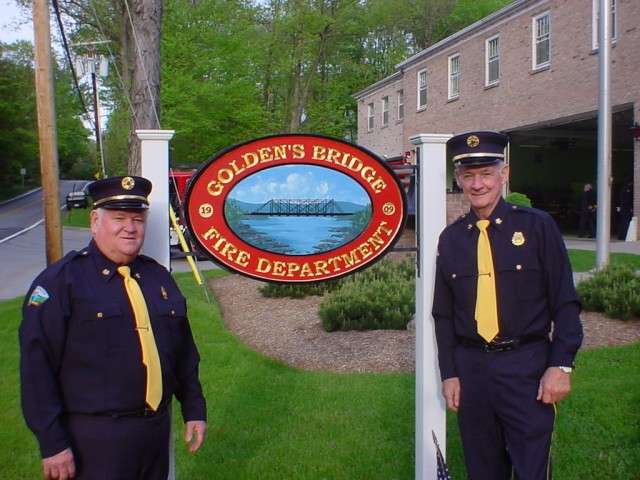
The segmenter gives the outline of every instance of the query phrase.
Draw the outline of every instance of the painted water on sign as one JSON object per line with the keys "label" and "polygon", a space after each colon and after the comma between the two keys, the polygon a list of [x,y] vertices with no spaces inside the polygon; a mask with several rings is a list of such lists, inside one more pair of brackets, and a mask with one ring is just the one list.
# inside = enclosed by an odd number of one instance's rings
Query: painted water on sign
{"label": "painted water on sign", "polygon": [[305,217],[267,216],[259,217],[253,216],[244,219],[242,223],[250,228],[251,233],[240,235],[246,242],[258,248],[279,253],[301,255],[321,252],[337,248],[361,233],[361,231],[353,231],[349,217]]}
{"label": "painted water on sign", "polygon": [[293,255],[313,254],[338,248],[356,238],[369,224],[371,217],[371,202],[364,188],[348,176],[327,168],[307,165],[285,165],[271,168],[242,180],[230,193],[225,204],[225,217],[229,226],[237,236],[252,246],[271,252]]}

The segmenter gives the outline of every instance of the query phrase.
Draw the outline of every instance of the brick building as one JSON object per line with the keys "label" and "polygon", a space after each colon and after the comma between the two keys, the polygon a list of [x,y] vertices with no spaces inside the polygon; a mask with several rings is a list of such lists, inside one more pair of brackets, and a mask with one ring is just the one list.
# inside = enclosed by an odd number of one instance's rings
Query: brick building
{"label": "brick building", "polygon": [[[536,206],[550,212],[565,232],[577,229],[580,192],[585,183],[597,184],[597,146],[599,65],[598,54],[598,0],[519,0],[398,64],[396,72],[354,95],[358,102],[358,143],[384,157],[397,159],[413,149],[408,138],[421,133],[454,134],[476,129],[501,131],[510,135],[511,190],[527,194]],[[634,213],[640,212],[640,141],[635,141],[630,127],[640,119],[640,0],[609,0],[612,6],[611,93],[612,121],[612,228],[617,223],[615,214],[620,186],[627,180],[634,180]],[[453,192],[452,172],[448,172],[448,186]]]}

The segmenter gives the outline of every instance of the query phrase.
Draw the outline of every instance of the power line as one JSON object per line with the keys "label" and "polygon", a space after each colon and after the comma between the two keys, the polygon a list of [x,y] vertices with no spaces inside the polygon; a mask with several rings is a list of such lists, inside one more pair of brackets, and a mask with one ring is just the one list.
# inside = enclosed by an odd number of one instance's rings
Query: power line
{"label": "power line", "polygon": [[63,49],[72,74],[73,82],[81,104],[83,113],[91,127],[95,129],[95,126],[92,121],[79,84],[73,61],[72,62],[71,57],[63,23],[61,18],[59,6],[57,0],[52,0],[52,4],[60,32],[63,44]]}

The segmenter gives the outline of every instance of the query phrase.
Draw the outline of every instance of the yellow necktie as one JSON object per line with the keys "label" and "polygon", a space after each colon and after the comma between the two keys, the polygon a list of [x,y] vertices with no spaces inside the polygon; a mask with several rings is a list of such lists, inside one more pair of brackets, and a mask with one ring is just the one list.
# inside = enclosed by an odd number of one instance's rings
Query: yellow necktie
{"label": "yellow necktie", "polygon": [[146,402],[153,410],[157,410],[162,398],[162,377],[160,361],[148,312],[145,300],[139,285],[136,280],[131,277],[129,266],[123,266],[118,268],[118,273],[124,277],[124,284],[131,304],[133,309],[136,323],[136,329],[138,333],[142,349],[142,356],[143,362],[147,369]]}
{"label": "yellow necktie", "polygon": [[489,220],[479,220],[476,225],[480,231],[477,248],[478,268],[477,298],[475,315],[478,333],[488,342],[492,342],[499,330],[498,325],[497,302],[496,296],[495,277],[490,243],[487,230],[489,224]]}

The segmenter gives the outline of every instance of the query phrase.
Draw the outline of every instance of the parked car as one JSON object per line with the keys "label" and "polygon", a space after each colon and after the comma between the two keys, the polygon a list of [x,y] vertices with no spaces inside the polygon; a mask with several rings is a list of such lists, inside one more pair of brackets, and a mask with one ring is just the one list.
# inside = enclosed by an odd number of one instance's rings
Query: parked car
{"label": "parked car", "polygon": [[87,208],[89,205],[89,186],[94,182],[87,182],[82,188],[82,190],[76,190],[75,184],[72,191],[68,193],[65,202],[67,206],[67,210],[71,210],[73,208]]}
{"label": "parked car", "polygon": [[87,194],[82,190],[78,191],[73,191],[68,193],[66,197],[66,204],[67,210],[71,210],[73,208],[81,208],[85,209],[88,207],[88,203]]}

